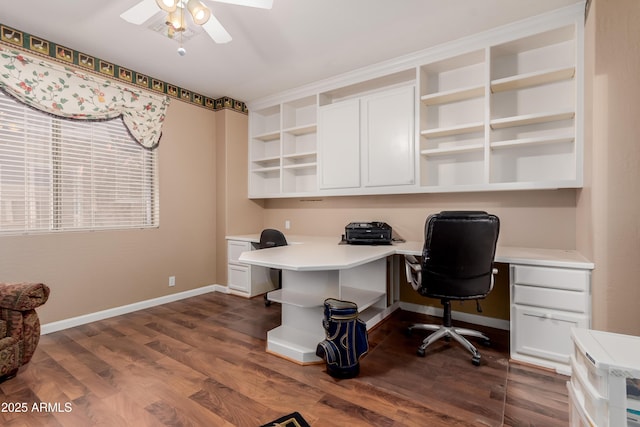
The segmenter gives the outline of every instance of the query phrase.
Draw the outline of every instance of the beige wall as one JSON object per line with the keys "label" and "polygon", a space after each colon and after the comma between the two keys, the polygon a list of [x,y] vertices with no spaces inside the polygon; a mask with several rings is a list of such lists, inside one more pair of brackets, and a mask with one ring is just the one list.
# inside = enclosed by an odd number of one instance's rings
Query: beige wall
{"label": "beige wall", "polygon": [[[119,231],[79,232],[22,236],[0,237],[0,280],[5,282],[20,281],[34,281],[48,284],[52,291],[50,299],[39,311],[41,322],[48,323],[216,283],[215,253],[216,231],[214,227],[216,214],[215,169],[215,124],[213,112],[178,101],[173,99],[168,110],[159,150],[160,223],[159,229]],[[176,276],[176,287],[169,288],[167,278],[172,275]]]}
{"label": "beige wall", "polygon": [[216,112],[217,168],[217,187],[216,191],[218,203],[216,228],[218,237],[216,250],[217,284],[227,284],[227,247],[224,239],[226,235],[255,233],[263,228],[263,202],[259,200],[255,201],[248,199],[248,116],[231,110],[224,110]]}
{"label": "beige wall", "polygon": [[640,194],[637,187],[640,182],[640,43],[640,2],[636,0],[595,0],[591,7],[586,25],[587,115],[587,145],[590,151],[587,157],[588,180],[578,199],[578,247],[592,258],[596,265],[593,277],[593,329],[640,335],[640,316],[638,306],[640,299]]}
{"label": "beige wall", "polygon": [[494,213],[501,218],[501,231],[499,241],[500,245],[574,249],[575,242],[575,190],[469,193],[339,197],[304,199],[274,199],[265,202],[265,226],[284,229],[285,219],[291,222],[290,234],[313,234],[340,237],[346,224],[353,221],[363,221],[380,220],[389,223],[398,234],[407,240],[422,240],[424,223],[429,214],[445,210],[481,209]]}

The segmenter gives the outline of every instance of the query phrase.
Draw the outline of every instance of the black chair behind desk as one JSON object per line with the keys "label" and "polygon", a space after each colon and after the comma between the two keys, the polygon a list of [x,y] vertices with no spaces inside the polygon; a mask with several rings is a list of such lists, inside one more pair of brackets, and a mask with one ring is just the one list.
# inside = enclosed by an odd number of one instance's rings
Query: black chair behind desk
{"label": "black chair behind desk", "polygon": [[478,300],[485,298],[493,288],[494,276],[497,272],[494,268],[494,260],[499,230],[499,219],[494,215],[479,211],[445,211],[428,217],[425,224],[425,240],[421,263],[415,257],[405,256],[407,277],[416,291],[426,297],[441,299],[443,306],[443,325],[416,324],[409,327],[408,333],[415,329],[433,331],[423,342],[416,353],[423,357],[427,347],[442,337],[453,338],[472,353],[472,363],[476,366],[480,364],[480,353],[463,335],[481,339],[483,343],[490,344],[489,338],[483,333],[468,329],[452,327],[451,316],[451,300],[466,300],[475,299],[478,311],[482,311]]}
{"label": "black chair behind desk", "polygon": [[[263,249],[281,246],[285,246],[288,244],[284,235],[281,231],[274,229],[264,229],[261,233],[258,249]],[[270,277],[272,282],[275,286],[275,290],[281,288],[282,276],[282,271],[279,269],[270,269]],[[268,293],[264,293],[264,298],[265,306],[269,306],[271,302],[268,298]]]}

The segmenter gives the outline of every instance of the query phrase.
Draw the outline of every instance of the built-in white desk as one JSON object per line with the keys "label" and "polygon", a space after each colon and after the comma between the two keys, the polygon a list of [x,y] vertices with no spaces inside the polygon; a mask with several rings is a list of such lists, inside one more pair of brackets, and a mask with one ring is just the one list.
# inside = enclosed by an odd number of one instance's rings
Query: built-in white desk
{"label": "built-in white desk", "polygon": [[[323,303],[326,298],[335,298],[353,301],[358,305],[361,319],[371,328],[400,306],[399,301],[390,301],[387,297],[387,258],[394,255],[421,255],[424,242],[414,241],[377,246],[340,244],[339,238],[287,235],[288,246],[242,252],[237,259],[239,263],[282,270],[282,289],[269,292],[269,300],[282,303],[282,325],[268,332],[266,350],[302,364],[320,362],[315,353],[316,345],[325,338],[322,326]],[[589,328],[591,323],[590,272],[595,266],[576,251],[569,250],[498,247],[494,261],[510,265],[511,345],[511,357],[516,360],[552,368],[564,373],[569,373],[569,358],[572,350],[570,327]],[[259,235],[226,236],[229,242],[258,242]]]}

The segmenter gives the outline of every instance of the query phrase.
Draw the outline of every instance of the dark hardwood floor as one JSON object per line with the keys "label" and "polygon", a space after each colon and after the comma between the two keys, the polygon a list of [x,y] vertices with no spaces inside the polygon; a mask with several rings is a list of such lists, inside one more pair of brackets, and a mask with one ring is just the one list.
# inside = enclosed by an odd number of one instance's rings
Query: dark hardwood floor
{"label": "dark hardwood floor", "polygon": [[492,347],[481,347],[482,363],[478,368],[471,364],[470,355],[456,343],[439,342],[423,359],[414,354],[423,335],[404,336],[403,329],[415,321],[439,323],[439,319],[399,310],[369,334],[370,351],[360,360],[361,372],[356,379],[337,380],[328,375],[323,364],[301,366],[264,352],[266,331],[279,324],[280,308],[278,303],[266,308],[261,297],[250,300],[218,293],[211,293],[43,336],[31,363],[21,369],[17,377],[0,384],[0,425],[8,426],[258,426],[297,410],[313,426],[538,426],[551,427],[568,425],[567,377],[508,361],[508,334],[504,331],[481,328],[491,335]]}

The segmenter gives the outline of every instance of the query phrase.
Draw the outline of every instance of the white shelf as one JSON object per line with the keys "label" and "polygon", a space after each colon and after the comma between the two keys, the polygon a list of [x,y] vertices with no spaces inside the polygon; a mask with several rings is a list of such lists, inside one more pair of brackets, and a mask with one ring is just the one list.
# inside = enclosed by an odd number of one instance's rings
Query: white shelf
{"label": "white shelf", "polygon": [[303,125],[285,129],[284,128],[283,132],[298,136],[317,132],[317,126],[314,122],[314,124]]}
{"label": "white shelf", "polygon": [[566,137],[542,137],[538,138],[534,137],[530,138],[525,138],[493,142],[490,146],[493,149],[507,148],[523,146],[529,146],[549,144],[556,144],[572,142],[576,139],[572,136],[568,136]]}
{"label": "white shelf", "polygon": [[289,169],[287,170],[296,169],[310,169],[318,167],[316,162],[310,162],[308,163],[302,163],[294,164],[283,166],[283,169]]}
{"label": "white shelf", "polygon": [[343,285],[340,289],[340,295],[338,299],[354,302],[358,307],[358,311],[361,312],[367,309],[380,300],[380,299],[385,297],[385,292],[378,292],[349,287]]}
{"label": "white shelf", "polygon": [[273,132],[269,132],[253,136],[253,140],[254,139],[267,142],[267,141],[271,141],[276,140],[280,138],[280,131],[271,131]]}
{"label": "white shelf", "polygon": [[421,97],[421,102],[425,105],[435,105],[459,101],[469,99],[480,97],[484,95],[484,85],[480,86],[475,86],[457,89],[430,94],[425,95]]}
{"label": "white shelf", "polygon": [[354,302],[358,307],[359,312],[366,310],[385,296],[385,292],[377,292],[344,286],[341,286],[339,291],[340,295],[327,295],[320,298],[316,295],[309,295],[304,293],[283,289],[278,289],[268,293],[268,299],[271,301],[303,308],[322,307],[325,298],[334,298]]}
{"label": "white shelf", "polygon": [[479,132],[484,130],[484,122],[477,122],[447,127],[430,129],[421,131],[421,135],[425,137],[435,138],[438,137],[456,135],[470,133]]}
{"label": "white shelf", "polygon": [[518,75],[500,79],[493,80],[491,83],[491,89],[493,93],[498,92],[519,89],[571,79],[575,76],[575,66],[570,67],[566,67]]}
{"label": "white shelf", "polygon": [[367,325],[367,329],[371,328],[383,320],[385,317],[388,309],[384,309],[376,307],[369,307],[368,309],[360,313],[359,314],[359,318]]}
{"label": "white shelf", "polygon": [[283,155],[283,159],[297,159],[309,157],[313,157],[317,156],[317,152],[313,151],[307,151],[309,152],[305,152],[295,153]]}
{"label": "white shelf", "polygon": [[558,121],[571,119],[575,117],[575,111],[563,111],[561,112],[540,113],[534,114],[529,114],[491,120],[490,124],[492,129],[501,129],[510,127],[514,127]]}
{"label": "white shelf", "polygon": [[468,144],[470,145],[453,147],[430,149],[421,150],[421,154],[424,156],[436,156],[456,154],[466,153],[471,152],[480,151],[484,149],[484,144]]}
{"label": "white shelf", "polygon": [[319,307],[323,305],[323,299],[318,299],[317,295],[310,295],[290,290],[278,289],[268,293],[268,299],[271,301],[283,304],[287,304],[302,308]]}
{"label": "white shelf", "polygon": [[270,157],[265,157],[252,160],[252,162],[261,164],[268,163],[279,162],[280,160],[280,156],[268,156]]}
{"label": "white shelf", "polygon": [[251,172],[256,173],[268,173],[278,171],[280,170],[280,166],[274,166],[272,167],[256,168],[251,170]]}

